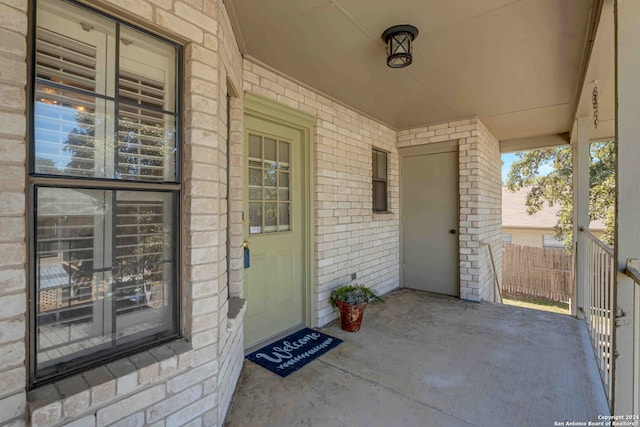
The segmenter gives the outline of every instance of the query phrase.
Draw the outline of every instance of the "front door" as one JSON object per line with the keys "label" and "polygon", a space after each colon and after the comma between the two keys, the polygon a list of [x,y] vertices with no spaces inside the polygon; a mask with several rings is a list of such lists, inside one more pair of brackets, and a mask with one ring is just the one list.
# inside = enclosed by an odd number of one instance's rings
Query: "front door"
{"label": "front door", "polygon": [[255,345],[303,323],[303,292],[304,288],[303,269],[303,226],[302,139],[300,131],[268,120],[247,115],[245,119],[245,155],[247,159],[246,172],[244,237],[250,252],[250,266],[245,271],[245,296],[247,300],[247,310],[245,318],[244,341],[245,348]]}
{"label": "front door", "polygon": [[457,150],[441,153],[403,157],[403,192],[402,196],[403,222],[403,278],[405,287],[455,296],[459,296],[458,263],[458,186],[457,182],[458,160]]}

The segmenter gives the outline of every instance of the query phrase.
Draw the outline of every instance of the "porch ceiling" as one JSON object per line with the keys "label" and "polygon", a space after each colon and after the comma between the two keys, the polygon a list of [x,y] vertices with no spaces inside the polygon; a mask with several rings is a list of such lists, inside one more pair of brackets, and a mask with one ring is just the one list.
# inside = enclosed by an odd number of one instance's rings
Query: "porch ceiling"
{"label": "porch ceiling", "polygon": [[596,35],[577,110],[577,116],[593,117],[592,94],[594,81],[597,81],[598,95],[599,124],[597,128],[590,124],[590,139],[603,139],[615,137],[615,45],[614,22],[614,0],[604,0]]}
{"label": "porch ceiling", "polygon": [[[340,101],[399,129],[470,116],[478,116],[499,140],[570,132],[590,9],[592,0],[396,0],[392,2],[377,0],[277,0],[268,1],[244,0],[225,0],[242,52]],[[416,25],[420,33],[414,45],[414,63],[401,71],[388,68],[385,62],[385,46],[380,37],[383,31],[392,25],[405,23]]]}

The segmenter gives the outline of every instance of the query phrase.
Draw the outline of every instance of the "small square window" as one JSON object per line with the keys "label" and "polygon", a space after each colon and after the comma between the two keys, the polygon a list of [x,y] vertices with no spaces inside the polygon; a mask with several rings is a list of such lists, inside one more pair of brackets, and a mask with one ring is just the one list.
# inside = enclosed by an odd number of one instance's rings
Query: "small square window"
{"label": "small square window", "polygon": [[550,235],[543,235],[543,247],[550,248],[566,248],[566,246],[564,242],[555,238],[554,236]]}
{"label": "small square window", "polygon": [[387,199],[387,153],[383,151],[374,148],[372,151],[372,178],[373,200],[373,212],[385,212],[388,210]]}

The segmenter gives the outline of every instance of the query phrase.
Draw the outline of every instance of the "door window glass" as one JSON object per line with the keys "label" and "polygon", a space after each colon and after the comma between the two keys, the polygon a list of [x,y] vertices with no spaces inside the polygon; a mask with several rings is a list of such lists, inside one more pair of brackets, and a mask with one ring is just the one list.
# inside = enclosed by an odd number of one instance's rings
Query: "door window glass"
{"label": "door window glass", "polygon": [[256,234],[269,233],[287,231],[291,229],[290,219],[291,199],[291,182],[290,153],[291,147],[289,142],[281,141],[268,137],[250,133],[249,138],[248,174],[249,210],[249,234]]}

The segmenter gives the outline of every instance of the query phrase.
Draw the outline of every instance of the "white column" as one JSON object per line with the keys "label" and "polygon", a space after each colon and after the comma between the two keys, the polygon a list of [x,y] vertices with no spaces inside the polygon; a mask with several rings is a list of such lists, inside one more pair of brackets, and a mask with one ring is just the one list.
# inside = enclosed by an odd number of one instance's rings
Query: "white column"
{"label": "white column", "polygon": [[638,312],[634,313],[634,290],[636,295],[640,290],[623,272],[628,258],[640,258],[640,84],[640,56],[637,51],[640,44],[640,2],[636,0],[617,0],[615,14],[616,36],[616,76],[617,80],[616,93],[616,134],[617,142],[616,195],[617,221],[615,250],[618,268],[616,279],[617,326],[614,331],[614,351],[617,356],[614,368],[614,414],[623,415],[638,414],[639,406],[638,386],[639,376],[637,365],[640,354],[634,353],[634,348],[638,348]]}
{"label": "white column", "polygon": [[573,242],[575,266],[574,289],[571,310],[572,315],[579,316],[578,306],[586,309],[584,302],[584,297],[586,262],[584,255],[584,240],[581,240],[579,230],[581,226],[588,230],[589,224],[589,164],[590,160],[589,147],[590,143],[589,136],[589,127],[592,123],[589,117],[578,117],[575,122],[571,140],[572,147],[573,187]]}

